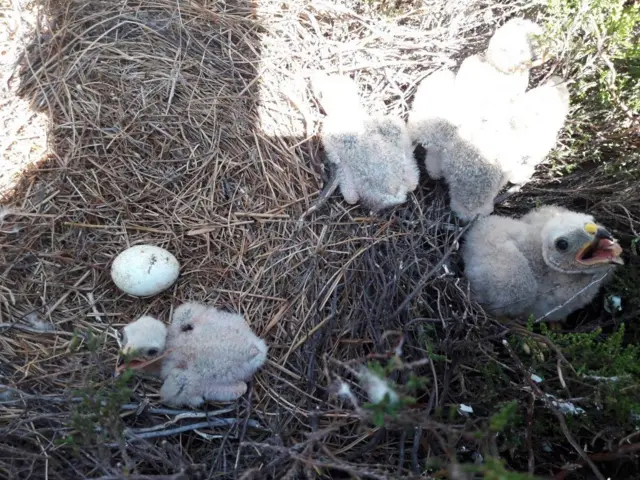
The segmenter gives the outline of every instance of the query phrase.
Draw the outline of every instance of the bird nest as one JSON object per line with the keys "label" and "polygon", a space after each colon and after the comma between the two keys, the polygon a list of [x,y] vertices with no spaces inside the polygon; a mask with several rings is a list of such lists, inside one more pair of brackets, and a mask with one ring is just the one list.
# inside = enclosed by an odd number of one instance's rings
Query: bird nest
{"label": "bird nest", "polygon": [[[446,187],[425,178],[404,206],[373,217],[360,207],[348,207],[337,194],[319,209],[301,220],[326,180],[317,132],[321,116],[307,85],[308,74],[318,70],[349,73],[357,79],[369,109],[403,115],[419,81],[440,66],[454,67],[461,56],[483,49],[494,25],[518,12],[526,2],[408,2],[310,2],[176,1],[44,0],[40,23],[13,79],[34,108],[46,112],[50,122],[49,156],[27,172],[2,202],[14,208],[1,224],[0,325],[3,436],[0,440],[0,468],[12,478],[59,478],[157,474],[169,478],[208,478],[235,474],[295,478],[345,473],[373,478],[418,474],[428,457],[449,462],[457,448],[474,443],[470,422],[441,416],[443,411],[473,401],[478,415],[491,411],[495,397],[482,397],[487,385],[479,366],[495,356],[495,344],[514,327],[493,322],[469,299],[467,283],[461,275],[458,248],[464,229],[449,212]],[[158,402],[159,381],[140,377],[113,379],[119,348],[117,331],[127,323],[147,313],[168,322],[172,309],[183,301],[199,301],[243,314],[254,331],[269,343],[269,358],[240,401],[195,411],[166,409]],[[146,242],[169,249],[181,263],[181,277],[170,290],[142,300],[121,293],[111,281],[109,270],[113,258],[127,246]],[[361,364],[393,358],[404,362],[391,376],[401,385],[413,375],[427,379],[416,405],[377,427],[353,374]],[[631,189],[596,182],[593,188],[557,187],[554,180],[539,180],[503,208],[510,213],[526,211],[537,198],[569,204],[587,193],[597,199],[597,211],[619,219],[619,229],[638,224],[637,212],[620,207]]]}

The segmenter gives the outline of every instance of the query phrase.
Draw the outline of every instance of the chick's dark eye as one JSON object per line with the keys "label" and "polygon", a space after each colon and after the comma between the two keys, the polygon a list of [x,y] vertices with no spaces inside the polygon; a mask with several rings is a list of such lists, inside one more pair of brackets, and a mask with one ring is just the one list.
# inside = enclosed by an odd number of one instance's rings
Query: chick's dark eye
{"label": "chick's dark eye", "polygon": [[556,240],[555,244],[556,248],[560,251],[565,251],[568,249],[569,245],[567,240],[563,238],[559,238],[561,239]]}
{"label": "chick's dark eye", "polygon": [[148,355],[151,356],[155,356],[158,352],[158,350],[154,348],[152,348],[148,350]]}
{"label": "chick's dark eye", "polygon": [[187,332],[193,330],[193,326],[190,324],[186,324],[182,326],[181,329],[183,332]]}

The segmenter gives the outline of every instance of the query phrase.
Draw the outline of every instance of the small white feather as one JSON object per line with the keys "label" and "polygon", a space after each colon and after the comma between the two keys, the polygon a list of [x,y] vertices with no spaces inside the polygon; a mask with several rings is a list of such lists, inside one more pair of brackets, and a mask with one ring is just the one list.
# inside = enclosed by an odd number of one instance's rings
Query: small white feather
{"label": "small white feather", "polygon": [[360,371],[360,379],[363,387],[367,392],[368,397],[371,403],[378,404],[382,402],[387,395],[391,404],[397,403],[399,399],[398,395],[389,385],[387,381],[381,378],[376,374],[365,368]]}

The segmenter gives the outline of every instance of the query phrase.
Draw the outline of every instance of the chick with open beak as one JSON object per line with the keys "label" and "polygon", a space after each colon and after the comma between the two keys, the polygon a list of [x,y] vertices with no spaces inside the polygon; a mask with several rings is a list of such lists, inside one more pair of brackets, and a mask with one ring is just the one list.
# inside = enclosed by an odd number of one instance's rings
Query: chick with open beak
{"label": "chick with open beak", "polygon": [[[542,229],[543,258],[549,267],[566,274],[587,274],[607,271],[611,269],[611,264],[623,264],[621,257],[622,249],[609,231],[594,222],[593,217],[577,213],[569,214],[566,211],[564,215],[555,215],[548,219]],[[554,210],[542,210],[548,213],[556,211],[554,206]],[[535,215],[529,218],[537,218]]]}
{"label": "chick with open beak", "polygon": [[125,327],[123,331],[125,362],[117,367],[116,374],[121,373],[127,366],[133,370],[157,376],[164,381],[159,395],[163,402],[172,406],[186,405],[196,407],[207,401],[234,401],[247,391],[247,383],[266,360],[268,348],[264,340],[256,336],[242,315],[219,310],[212,306],[189,302],[176,307],[168,329],[160,320],[148,316],[142,317]]}
{"label": "chick with open beak", "polygon": [[558,321],[591,302],[601,287],[609,281],[615,268],[624,263],[621,257],[622,249],[609,231],[597,224],[592,216],[554,206],[545,206],[532,211],[519,220],[495,215],[478,219],[468,232],[462,250],[466,273],[474,297],[489,312],[495,315],[512,317],[533,315],[535,319]]}

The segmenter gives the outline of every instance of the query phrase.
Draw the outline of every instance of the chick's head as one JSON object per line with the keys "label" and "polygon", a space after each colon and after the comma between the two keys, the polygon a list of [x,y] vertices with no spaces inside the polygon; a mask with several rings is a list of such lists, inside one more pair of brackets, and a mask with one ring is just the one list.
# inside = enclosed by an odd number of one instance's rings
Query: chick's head
{"label": "chick's head", "polygon": [[520,18],[514,18],[498,28],[490,40],[486,53],[487,60],[495,67],[505,73],[512,73],[518,70],[527,70],[544,62],[546,50],[539,37],[543,34],[542,28],[534,22]]}
{"label": "chick's head", "polygon": [[600,225],[596,224],[592,216],[573,212],[566,212],[553,217],[547,223],[542,230],[542,253],[546,264],[554,270],[569,274],[594,273],[608,269],[613,264],[623,264],[621,257],[622,249],[609,231]]}
{"label": "chick's head", "polygon": [[329,75],[319,72],[311,76],[311,87],[316,97],[327,115],[334,115],[341,116],[346,115],[346,117],[351,118],[364,115],[364,111],[360,99],[358,87],[357,83],[348,76],[340,75]]}
{"label": "chick's head", "polygon": [[[135,370],[149,370],[147,367],[156,360],[159,359],[165,348],[167,333],[167,328],[161,321],[149,316],[144,316],[124,327],[122,331],[122,337],[124,345],[122,352],[126,358],[132,359],[128,362],[129,367]],[[124,363],[118,367],[117,372],[121,372],[126,366]]]}

